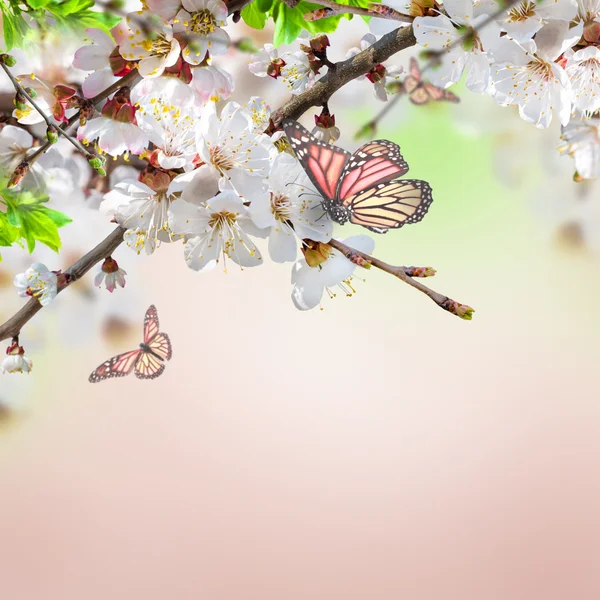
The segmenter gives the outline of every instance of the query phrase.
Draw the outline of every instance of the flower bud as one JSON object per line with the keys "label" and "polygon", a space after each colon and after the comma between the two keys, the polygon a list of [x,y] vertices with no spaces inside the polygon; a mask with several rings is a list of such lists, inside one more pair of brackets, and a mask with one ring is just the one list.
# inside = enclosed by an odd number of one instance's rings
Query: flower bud
{"label": "flower bud", "polygon": [[95,171],[102,176],[106,176],[106,172],[104,169],[105,159],[99,156],[95,156],[87,161]]}
{"label": "flower bud", "polygon": [[16,167],[11,176],[7,185],[8,189],[14,187],[20,183],[28,171],[30,167],[29,161],[24,160]]}
{"label": "flower bud", "polygon": [[367,79],[373,83],[378,83],[384,80],[386,76],[386,67],[382,64],[378,64],[366,74]]}
{"label": "flower bud", "polygon": [[327,48],[330,44],[327,35],[321,35],[317,37],[310,40],[310,47],[316,54],[325,53]]}
{"label": "flower bud", "polygon": [[316,21],[334,15],[335,13],[334,9],[330,8],[321,8],[309,12],[303,15],[306,21]]}
{"label": "flower bud", "polygon": [[26,98],[23,94],[22,92],[18,91],[15,96],[14,103],[18,111],[24,111],[28,109],[27,99]]}
{"label": "flower bud", "polygon": [[46,138],[49,143],[54,144],[58,142],[58,138],[59,136],[58,132],[56,128],[52,126],[51,126],[47,128],[46,134]]}
{"label": "flower bud", "polygon": [[422,278],[434,276],[436,274],[436,270],[430,267],[408,267],[405,272],[409,277],[418,278]]}
{"label": "flower bud", "polygon": [[38,94],[36,90],[30,87],[26,87],[25,89],[24,87],[25,92],[33,99],[35,99],[38,95]]}
{"label": "flower bud", "polygon": [[12,56],[8,54],[4,53],[3,53],[1,54],[0,55],[0,62],[5,65],[9,67],[12,67],[16,65],[16,59]]}
{"label": "flower bud", "polygon": [[473,313],[475,312],[473,308],[467,305],[464,305],[450,299],[445,300],[440,306],[449,312],[465,320],[472,320]]}

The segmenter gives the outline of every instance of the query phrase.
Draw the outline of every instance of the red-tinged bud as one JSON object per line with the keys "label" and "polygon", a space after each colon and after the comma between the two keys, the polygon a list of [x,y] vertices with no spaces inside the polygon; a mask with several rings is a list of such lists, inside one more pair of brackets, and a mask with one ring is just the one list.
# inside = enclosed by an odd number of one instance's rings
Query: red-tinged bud
{"label": "red-tinged bud", "polygon": [[329,257],[333,249],[330,245],[320,242],[316,242],[309,239],[304,239],[303,244],[301,248],[307,263],[310,267],[316,267],[324,263]]}
{"label": "red-tinged bud", "polygon": [[583,176],[577,171],[575,171],[573,175],[573,181],[577,183],[579,183],[585,180]]}
{"label": "red-tinged bud", "polygon": [[335,11],[331,8],[321,8],[309,12],[303,15],[306,21],[316,21],[321,19],[326,18],[335,14]]}
{"label": "red-tinged bud", "polygon": [[53,271],[53,272],[57,277],[57,287],[59,290],[67,286],[71,281],[71,275],[68,273],[64,273],[60,271]]}
{"label": "red-tinged bud", "polygon": [[378,83],[385,79],[387,73],[386,69],[383,64],[378,64],[366,74],[367,79],[373,83]]}
{"label": "red-tinged bud", "polygon": [[351,252],[346,255],[346,258],[355,264],[364,268],[369,269],[371,268],[372,264],[371,262],[362,257],[359,253],[355,252]]}
{"label": "red-tinged bud", "polygon": [[7,185],[8,188],[11,188],[19,184],[27,173],[30,167],[29,161],[24,160],[16,167],[11,176]]}
{"label": "red-tinged bud", "polygon": [[568,60],[567,57],[566,58],[564,54],[560,56],[555,62],[564,69],[566,66]]}
{"label": "red-tinged bud", "polygon": [[10,55],[5,53],[1,53],[3,54],[0,54],[0,62],[5,65],[9,67],[12,67],[16,65],[16,59]]}
{"label": "red-tinged bud", "polygon": [[167,172],[149,167],[141,175],[140,181],[152,189],[156,192],[166,192],[171,184],[171,178]]}
{"label": "red-tinged bud", "polygon": [[434,276],[436,274],[436,270],[430,267],[408,267],[405,272],[409,277],[418,278],[422,278]]}
{"label": "red-tinged bud", "polygon": [[119,46],[117,46],[111,53],[109,57],[109,64],[114,76],[118,77],[122,77],[126,75],[130,72],[135,68],[134,64],[127,61],[122,57],[119,51]]}
{"label": "red-tinged bud", "polygon": [[116,92],[112,100],[108,100],[102,110],[102,114],[104,117],[119,121],[119,122],[137,124],[135,119],[136,109],[130,102],[129,92],[129,88],[122,88]]}
{"label": "red-tinged bud", "polygon": [[327,35],[321,35],[317,37],[310,40],[310,46],[313,51],[317,54],[326,52],[326,50],[330,45]]}
{"label": "red-tinged bud", "polygon": [[321,114],[314,117],[316,126],[327,129],[335,126],[335,115],[330,114],[328,107],[323,107]]}
{"label": "red-tinged bud", "polygon": [[271,62],[267,68],[267,74],[271,77],[275,79],[281,76],[281,72],[282,68],[287,64],[282,58],[278,58],[271,61]]}
{"label": "red-tinged bud", "polygon": [[448,299],[442,303],[440,306],[449,312],[465,320],[472,320],[472,316],[475,311],[471,306],[461,304],[451,299]]}
{"label": "red-tinged bud", "polygon": [[79,120],[80,126],[84,126],[87,122],[93,115],[95,111],[95,109],[92,103],[88,101],[85,101],[80,104],[79,111],[80,109],[79,116]]}
{"label": "red-tinged bud", "polygon": [[118,271],[119,269],[118,263],[113,258],[109,256],[104,261],[101,268],[104,273],[114,273]]}
{"label": "red-tinged bud", "polygon": [[76,90],[70,87],[65,85],[59,84],[54,87],[53,93],[57,100],[61,102],[73,97],[76,93]]}
{"label": "red-tinged bud", "polygon": [[53,126],[51,126],[47,128],[46,134],[46,138],[49,143],[54,144],[58,142],[58,134],[59,136],[57,129]]}
{"label": "red-tinged bud", "polygon": [[7,355],[24,355],[24,348],[18,344],[18,339],[15,338],[9,346],[7,347],[6,352]]}
{"label": "red-tinged bud", "polygon": [[592,21],[585,24],[583,32],[583,37],[588,43],[592,44],[596,44],[600,42],[600,22]]}

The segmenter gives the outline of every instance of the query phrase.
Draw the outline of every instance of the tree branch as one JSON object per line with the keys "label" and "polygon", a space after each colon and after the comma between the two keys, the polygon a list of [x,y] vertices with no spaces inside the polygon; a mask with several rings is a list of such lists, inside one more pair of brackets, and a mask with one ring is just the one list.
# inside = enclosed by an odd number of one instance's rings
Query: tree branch
{"label": "tree branch", "polygon": [[381,39],[365,50],[347,60],[336,63],[332,69],[309,89],[293,97],[282,107],[273,114],[273,120],[276,126],[285,118],[299,118],[305,111],[314,106],[319,106],[328,101],[335,92],[349,82],[366,73],[398,52],[416,44],[412,26],[406,26],[384,35]]}
{"label": "tree branch", "polygon": [[351,261],[353,256],[357,255],[375,267],[394,276],[428,296],[432,300],[443,309],[464,319],[471,320],[474,309],[466,305],[461,304],[429,288],[409,275],[416,271],[413,267],[395,266],[390,265],[381,260],[353,248],[336,239],[331,239],[328,244],[339,251]]}
{"label": "tree branch", "polygon": [[[64,285],[58,288],[58,294],[83,276],[97,263],[111,255],[118,246],[122,243],[125,229],[117,227],[114,231],[95,247],[65,271],[68,276]],[[12,317],[2,325],[0,327],[0,341],[14,337],[18,337],[23,326],[38,312],[43,308],[36,298],[32,298]]]}

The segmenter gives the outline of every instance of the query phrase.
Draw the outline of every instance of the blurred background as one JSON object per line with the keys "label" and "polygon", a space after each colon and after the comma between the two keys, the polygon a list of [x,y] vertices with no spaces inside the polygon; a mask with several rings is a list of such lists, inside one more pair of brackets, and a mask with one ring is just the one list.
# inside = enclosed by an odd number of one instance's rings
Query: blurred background
{"label": "blurred background", "polygon": [[[20,337],[35,365],[31,376],[0,376],[1,419],[0,428],[0,597],[10,600],[190,599],[223,600],[398,600],[596,600],[600,594],[600,477],[600,401],[598,390],[600,204],[597,183],[572,183],[573,164],[556,152],[559,130],[536,130],[490,99],[458,88],[461,104],[418,107],[401,100],[382,122],[377,135],[399,143],[415,177],[429,180],[436,200],[423,222],[376,238],[376,255],[389,263],[434,267],[439,273],[425,283],[477,310],[471,323],[451,316],[413,289],[376,270],[361,273],[353,297],[324,298],[322,311],[297,312],[290,299],[290,266],[267,262],[262,268],[198,274],[186,269],[180,244],[164,245],[149,259],[122,248],[114,255],[129,275],[126,289],[110,294],[92,289],[91,275],[36,316]],[[87,376],[102,360],[139,344],[144,312],[151,302],[157,305],[162,327],[172,338],[175,353],[163,376],[149,383],[130,378],[89,385]],[[330,102],[348,150],[358,146],[352,135],[381,108],[366,80],[341,90]],[[247,56],[233,52],[220,61],[234,74],[238,101],[260,93],[275,109],[288,97],[278,83],[255,78],[246,69]],[[66,254],[42,256],[49,268],[64,268],[112,227],[98,221],[84,231],[64,231]],[[13,275],[28,266],[30,258],[10,249],[0,264],[0,321],[22,304],[11,285]],[[356,18],[332,38],[332,56],[339,60],[368,28]],[[259,47],[270,34],[237,28],[231,37],[250,34]],[[407,65],[410,54],[401,54],[394,63]],[[347,226],[336,235],[363,233]]]}

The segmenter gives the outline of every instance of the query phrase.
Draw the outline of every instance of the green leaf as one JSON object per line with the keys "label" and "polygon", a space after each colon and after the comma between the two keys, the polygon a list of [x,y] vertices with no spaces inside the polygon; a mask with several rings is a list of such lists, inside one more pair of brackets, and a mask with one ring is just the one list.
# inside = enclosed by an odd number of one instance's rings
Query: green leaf
{"label": "green leaf", "polygon": [[6,213],[0,212],[0,246],[10,246],[14,243],[19,239],[19,230],[15,227],[10,224]]}
{"label": "green leaf", "polygon": [[303,23],[306,23],[303,18],[303,12],[301,16],[297,8],[301,3],[293,9],[289,8],[286,4],[277,0],[272,12],[272,17],[275,22],[274,45],[278,46],[282,44],[289,44],[296,40],[302,31],[303,27]]}
{"label": "green leaf", "polygon": [[34,250],[37,241],[41,242],[56,252],[60,249],[61,245],[58,229],[71,222],[67,216],[60,212],[47,207],[48,195],[37,195],[30,191],[23,191],[15,192],[11,190],[5,189],[1,192],[7,207],[6,219],[9,225],[17,229],[17,239],[24,238],[30,253]]}
{"label": "green leaf", "polygon": [[259,0],[255,0],[255,1],[245,6],[241,12],[241,17],[247,25],[255,29],[263,29],[269,16],[268,11],[261,10]]}
{"label": "green leaf", "polygon": [[20,47],[26,35],[30,28],[22,17],[20,9],[16,6],[8,7],[3,0],[0,0],[0,10],[2,13],[4,39],[6,50],[9,51],[15,47]]}
{"label": "green leaf", "polygon": [[32,8],[32,9],[36,10],[45,8],[51,1],[52,0],[27,0],[26,4]]}

